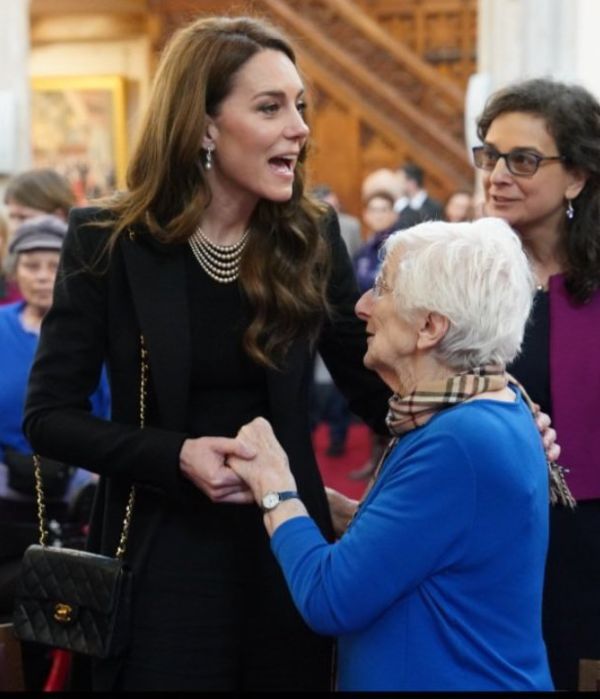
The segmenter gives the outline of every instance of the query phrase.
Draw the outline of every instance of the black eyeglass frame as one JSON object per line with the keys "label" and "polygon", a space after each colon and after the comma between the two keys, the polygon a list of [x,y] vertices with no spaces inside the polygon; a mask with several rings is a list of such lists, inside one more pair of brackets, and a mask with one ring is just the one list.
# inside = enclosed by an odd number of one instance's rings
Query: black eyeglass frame
{"label": "black eyeglass frame", "polygon": [[[502,153],[489,146],[483,145],[472,147],[473,160],[476,168],[489,171],[494,169],[499,159],[503,158],[510,173],[515,176],[520,177],[531,177],[536,174],[540,166],[543,161],[565,161],[566,157],[561,155],[555,156],[542,156],[530,150],[521,148],[515,148],[508,152]],[[513,169],[514,165],[511,164],[511,157],[517,154],[526,154],[532,158],[535,162],[535,169],[530,172],[518,172]],[[487,167],[477,162],[478,154],[486,152],[496,155],[497,157],[492,167]]]}

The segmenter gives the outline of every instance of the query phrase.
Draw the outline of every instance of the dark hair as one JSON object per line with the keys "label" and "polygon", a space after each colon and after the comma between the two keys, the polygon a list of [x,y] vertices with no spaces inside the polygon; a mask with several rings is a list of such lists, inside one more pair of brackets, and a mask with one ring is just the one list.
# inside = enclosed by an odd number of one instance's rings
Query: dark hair
{"label": "dark hair", "polygon": [[424,181],[424,173],[423,169],[419,166],[413,163],[407,163],[400,168],[404,173],[407,179],[414,181],[420,189],[423,185]]}
{"label": "dark hair", "polygon": [[[110,241],[111,246],[132,224],[146,223],[154,236],[167,243],[180,243],[189,240],[211,198],[211,192],[200,163],[202,158],[201,146],[205,132],[207,115],[214,116],[233,87],[235,76],[248,60],[264,49],[281,51],[295,64],[294,51],[282,33],[266,21],[245,17],[211,17],[194,21],[174,34],[163,52],[136,148],[130,161],[127,176],[128,191],[106,204],[116,217],[116,226]],[[240,284],[253,309],[252,320],[244,338],[245,349],[256,361],[269,366],[277,364],[298,333],[315,338],[326,303],[326,282],[328,267],[328,250],[318,224],[326,207],[304,193],[306,145],[299,155],[291,200],[284,202],[259,201],[249,227],[260,234],[250,236],[241,265]]]}
{"label": "dark hair", "polygon": [[76,200],[74,193],[67,179],[50,168],[40,168],[26,171],[18,174],[8,181],[4,195],[4,201],[7,205],[13,201],[21,205],[51,214],[55,213],[58,208],[66,219],[70,210],[74,205]]}
{"label": "dark hair", "polygon": [[556,143],[558,151],[564,158],[565,167],[584,171],[588,177],[586,184],[573,202],[575,216],[570,220],[565,216],[561,232],[560,244],[565,258],[566,287],[575,301],[584,302],[600,287],[600,104],[587,90],[580,86],[566,84],[548,79],[532,79],[515,84],[493,94],[488,101],[477,123],[477,134],[483,142],[491,125],[499,115],[510,112],[526,112],[542,117],[550,134]]}

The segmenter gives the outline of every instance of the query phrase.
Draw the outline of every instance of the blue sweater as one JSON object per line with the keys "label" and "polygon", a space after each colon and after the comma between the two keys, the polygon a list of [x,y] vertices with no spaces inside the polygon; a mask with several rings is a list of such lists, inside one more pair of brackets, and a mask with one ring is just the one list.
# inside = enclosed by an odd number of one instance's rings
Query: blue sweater
{"label": "blue sweater", "polygon": [[272,548],[280,563],[297,606],[307,623],[317,632],[339,637],[338,689],[343,690],[451,691],[488,690],[552,690],[541,626],[541,600],[548,535],[548,475],[539,433],[520,395],[515,403],[481,400],[461,404],[437,414],[427,425],[404,435],[386,461],[377,480],[342,539],[328,545],[311,519],[299,516],[284,523],[273,533]]}
{"label": "blue sweater", "polygon": [[[32,365],[39,338],[38,334],[24,329],[20,319],[24,306],[24,301],[0,307],[0,463],[3,459],[4,448],[8,447],[22,453],[30,454],[32,450],[22,431],[23,413],[29,372]],[[103,372],[98,388],[91,398],[92,412],[99,417],[108,418],[110,411],[110,400],[108,384],[105,372]]]}

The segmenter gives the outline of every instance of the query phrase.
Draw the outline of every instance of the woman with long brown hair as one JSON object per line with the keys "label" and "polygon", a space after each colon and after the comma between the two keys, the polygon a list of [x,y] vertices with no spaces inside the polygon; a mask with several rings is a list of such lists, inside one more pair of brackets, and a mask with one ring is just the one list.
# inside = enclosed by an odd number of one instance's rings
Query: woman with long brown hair
{"label": "woman with long brown hair", "polygon": [[[362,323],[352,315],[357,289],[335,217],[304,193],[304,167],[309,129],[305,120],[305,92],[290,44],[277,30],[262,21],[246,18],[205,18],[178,30],[164,52],[136,149],[130,162],[126,191],[102,205],[72,211],[52,307],[45,320],[30,384],[25,425],[28,438],[41,454],[82,465],[101,475],[90,535],[91,549],[114,556],[132,483],[137,489],[126,555],[135,577],[131,647],[121,659],[93,662],[93,687],[102,690],[243,690],[328,689],[331,672],[331,640],[314,635],[296,612],[272,553],[250,490],[226,464],[227,455],[251,456],[235,438],[240,426],[261,415],[269,420],[288,453],[302,499],[328,539],[333,536],[329,509],[311,445],[308,405],[312,351],[317,347],[356,413],[382,426],[388,389],[361,366],[366,343]],[[104,422],[88,414],[86,398],[105,360],[112,387],[112,420]],[[139,427],[138,401],[141,335],[147,352],[149,373],[144,430]]]}

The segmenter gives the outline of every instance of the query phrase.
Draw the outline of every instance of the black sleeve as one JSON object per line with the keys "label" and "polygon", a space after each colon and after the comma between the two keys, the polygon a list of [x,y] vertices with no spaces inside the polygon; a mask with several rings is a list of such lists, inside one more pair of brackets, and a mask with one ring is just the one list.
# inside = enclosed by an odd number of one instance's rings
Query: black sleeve
{"label": "black sleeve", "polygon": [[328,288],[328,294],[331,311],[322,329],[318,349],[336,385],[345,395],[349,403],[350,410],[381,434],[388,434],[384,419],[387,413],[390,390],[375,373],[366,368],[362,362],[367,349],[366,336],[364,322],[356,316],[354,309],[359,297],[359,292],[349,255],[340,234],[339,225],[335,214],[332,210],[324,221],[324,229],[331,251],[331,275]]}
{"label": "black sleeve", "polygon": [[[85,224],[90,215],[90,209],[75,209],[71,214],[56,281],[52,306],[43,321],[40,339],[28,386],[23,429],[35,451],[44,456],[80,466],[101,474],[156,488],[177,497],[183,481],[179,471],[179,452],[186,435],[149,427],[141,430],[136,420],[127,425],[100,419],[91,414],[89,397],[97,385],[106,353],[109,317],[108,298],[108,262],[106,256],[99,262],[109,234],[107,230]],[[131,390],[136,392],[139,385],[139,366],[132,366]]]}

